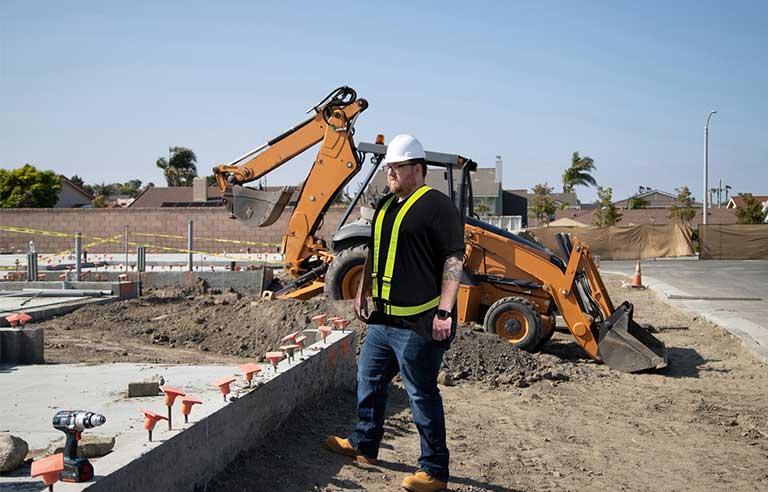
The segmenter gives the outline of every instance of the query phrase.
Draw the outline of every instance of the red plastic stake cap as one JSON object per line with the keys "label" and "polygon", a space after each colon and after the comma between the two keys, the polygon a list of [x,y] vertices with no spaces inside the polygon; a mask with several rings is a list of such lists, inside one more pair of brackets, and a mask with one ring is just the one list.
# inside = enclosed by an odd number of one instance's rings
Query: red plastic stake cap
{"label": "red plastic stake cap", "polygon": [[318,330],[319,330],[322,337],[324,343],[325,343],[327,336],[331,333],[332,329],[330,326],[320,326]]}
{"label": "red plastic stake cap", "polygon": [[313,317],[312,320],[317,322],[318,324],[318,326],[320,326],[324,323],[326,316],[324,313],[323,314],[319,314]]}
{"label": "red plastic stake cap", "polygon": [[23,325],[32,318],[32,317],[22,312],[18,312],[20,313],[15,313],[4,318],[9,322],[11,326],[15,326],[18,324]]}
{"label": "red plastic stake cap", "polygon": [[139,411],[142,412],[145,417],[144,428],[149,431],[152,431],[158,421],[163,420],[169,420],[165,416],[143,409]]}
{"label": "red plastic stake cap", "polygon": [[252,363],[249,363],[238,366],[243,373],[249,386],[254,374],[261,372],[261,368],[258,364]]}
{"label": "red plastic stake cap", "polygon": [[267,352],[265,356],[268,360],[270,360],[274,368],[276,369],[279,362],[283,357],[283,352],[273,351],[275,352]]}
{"label": "red plastic stake cap", "polygon": [[233,377],[228,377],[217,380],[214,385],[218,387],[222,394],[226,402],[226,395],[230,393],[230,384],[234,382],[237,379]]}
{"label": "red plastic stake cap", "polygon": [[336,327],[341,329],[342,333],[344,333],[345,329],[345,328],[350,322],[351,321],[343,318],[338,318],[334,320],[334,324]]}
{"label": "red plastic stake cap", "polygon": [[308,336],[303,335],[296,337],[295,343],[300,347],[298,348],[303,349],[303,343],[306,341],[307,337]]}
{"label": "red plastic stake cap", "polygon": [[51,485],[58,481],[59,476],[59,472],[63,471],[64,467],[64,459],[63,452],[55,455],[37,460],[32,463],[31,472],[31,477],[41,476],[46,486],[47,485]]}
{"label": "red plastic stake cap", "polygon": [[181,411],[184,416],[188,416],[191,412],[193,405],[198,404],[202,404],[202,400],[197,398],[184,396],[181,401],[182,408],[181,406]]}
{"label": "red plastic stake cap", "polygon": [[164,405],[169,406],[173,406],[175,399],[179,396],[185,396],[184,392],[178,389],[172,387],[166,386],[160,386],[159,389],[165,393],[164,401]]}
{"label": "red plastic stake cap", "polygon": [[294,344],[296,343],[297,336],[299,335],[299,332],[297,331],[283,337],[281,341],[285,342],[289,341]]}

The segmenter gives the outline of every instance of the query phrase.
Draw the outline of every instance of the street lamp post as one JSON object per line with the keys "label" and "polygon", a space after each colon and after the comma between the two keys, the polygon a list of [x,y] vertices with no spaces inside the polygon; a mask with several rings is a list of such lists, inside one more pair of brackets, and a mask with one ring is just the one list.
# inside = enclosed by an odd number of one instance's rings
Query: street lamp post
{"label": "street lamp post", "polygon": [[714,110],[708,114],[704,130],[704,184],[703,191],[704,189],[703,200],[703,224],[708,225],[708,187],[708,128],[711,117],[718,111]]}

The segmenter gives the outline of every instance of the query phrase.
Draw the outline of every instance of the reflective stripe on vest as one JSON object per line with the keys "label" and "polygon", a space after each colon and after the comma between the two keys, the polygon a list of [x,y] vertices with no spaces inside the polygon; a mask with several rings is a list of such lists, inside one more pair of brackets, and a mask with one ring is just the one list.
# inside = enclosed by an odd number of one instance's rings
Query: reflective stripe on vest
{"label": "reflective stripe on vest", "polygon": [[372,275],[373,279],[373,297],[381,299],[385,314],[404,316],[415,315],[436,307],[439,303],[439,296],[425,303],[415,306],[396,306],[390,304],[391,281],[393,275],[400,227],[405,215],[415,202],[432,188],[425,185],[411,194],[397,214],[391,231],[384,270],[381,280],[381,295],[379,295],[379,283],[378,272],[379,255],[381,244],[381,235],[384,215],[394,200],[394,194],[382,207],[374,226],[374,262]]}
{"label": "reflective stripe on vest", "polygon": [[[378,276],[378,266],[380,246],[382,225],[385,212],[396,197],[396,195],[392,195],[384,204],[376,219],[374,226],[373,247],[373,263],[372,276],[375,280]],[[378,297],[378,282],[374,281],[372,286],[373,290],[372,294],[374,297]]]}

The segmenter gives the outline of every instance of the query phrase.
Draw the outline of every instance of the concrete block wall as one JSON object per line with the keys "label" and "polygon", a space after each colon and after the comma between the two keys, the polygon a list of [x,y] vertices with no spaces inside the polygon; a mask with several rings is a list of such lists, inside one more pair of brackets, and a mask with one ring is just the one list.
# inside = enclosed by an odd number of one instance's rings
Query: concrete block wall
{"label": "concrete block wall", "polygon": [[242,451],[251,447],[270,432],[285,422],[294,409],[313,400],[321,398],[331,388],[340,387],[352,390],[356,383],[355,332],[347,332],[344,336],[335,331],[336,340],[302,362],[294,365],[263,385],[207,417],[115,471],[100,479],[85,489],[90,492],[162,492],[188,492],[194,490],[202,490],[213,475],[222,470]]}
{"label": "concrete block wall", "polygon": [[26,327],[21,328],[0,328],[0,363],[29,364],[44,364],[44,328]]}
{"label": "concrete block wall", "polygon": [[[29,240],[34,239],[38,253],[51,254],[74,249],[74,233],[82,232],[84,247],[98,238],[105,238],[120,235],[116,242],[86,247],[89,253],[118,253],[124,251],[123,236],[125,226],[129,226],[129,241],[146,245],[150,251],[152,246],[186,249],[187,222],[191,219],[194,223],[194,250],[212,253],[235,252],[246,252],[246,248],[251,248],[251,252],[275,252],[282,241],[293,208],[286,208],[281,217],[271,226],[262,228],[246,226],[231,218],[225,208],[190,208],[133,209],[0,209],[0,226],[38,230],[72,236],[37,234],[0,230],[0,253],[27,253]],[[318,235],[328,242],[347,208],[333,206],[326,214]],[[253,245],[215,242],[215,238],[220,239],[266,243],[270,245]],[[144,233],[183,236],[179,238],[141,236],[134,233]],[[136,245],[130,245],[130,251],[135,251]],[[154,252],[174,252],[159,249]]]}

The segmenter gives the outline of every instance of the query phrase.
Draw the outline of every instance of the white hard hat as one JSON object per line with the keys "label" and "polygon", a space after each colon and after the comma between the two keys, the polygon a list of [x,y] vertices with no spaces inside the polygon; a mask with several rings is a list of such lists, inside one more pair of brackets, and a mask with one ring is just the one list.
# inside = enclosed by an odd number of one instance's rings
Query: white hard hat
{"label": "white hard hat", "polygon": [[394,137],[392,141],[388,145],[386,155],[382,163],[384,164],[401,162],[416,159],[425,159],[425,153],[422,144],[413,136],[406,134],[401,134]]}

